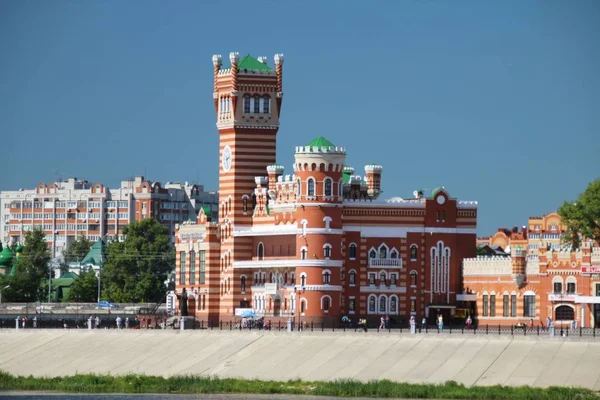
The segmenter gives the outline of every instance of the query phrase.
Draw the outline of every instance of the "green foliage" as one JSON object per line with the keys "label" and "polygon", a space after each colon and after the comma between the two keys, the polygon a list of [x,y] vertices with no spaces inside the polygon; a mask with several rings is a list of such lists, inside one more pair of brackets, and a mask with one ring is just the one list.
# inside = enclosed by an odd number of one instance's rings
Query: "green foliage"
{"label": "green foliage", "polygon": [[554,387],[546,388],[498,386],[484,387],[467,387],[452,381],[441,384],[418,384],[395,382],[388,380],[361,382],[354,380],[320,381],[307,382],[298,380],[290,380],[285,382],[235,379],[221,379],[216,377],[194,376],[175,376],[167,378],[151,376],[137,375],[109,376],[92,374],[50,378],[20,377],[0,372],[0,389],[5,390],[27,390],[94,393],[132,393],[213,394],[221,393],[311,395],[349,397],[403,398],[408,399],[422,398],[439,399],[514,400],[600,400],[598,394],[588,389],[578,388]]}
{"label": "green foliage", "polygon": [[15,276],[3,276],[2,286],[11,285],[2,291],[3,301],[12,302],[32,302],[44,299],[47,294],[47,285],[50,271],[49,268],[50,254],[48,250],[43,231],[37,229],[27,232],[22,254],[15,263]]}
{"label": "green foliage", "polygon": [[97,302],[97,296],[98,280],[94,271],[91,267],[87,269],[82,268],[78,278],[73,283],[70,289],[68,297],[65,301],[72,302]]}
{"label": "green foliage", "polygon": [[68,272],[69,263],[74,262],[80,262],[87,254],[90,250],[93,243],[85,237],[80,237],[72,242],[64,252],[63,254],[64,262],[61,266],[61,274]]}
{"label": "green foliage", "polygon": [[565,241],[572,244],[575,248],[579,248],[580,242],[580,236],[600,242],[600,179],[597,179],[589,184],[585,192],[581,193],[576,201],[572,202],[565,202],[559,207],[558,212],[567,228],[565,235]]}
{"label": "green foliage", "polygon": [[103,264],[101,274],[102,298],[114,302],[162,302],[166,294],[165,281],[169,272],[174,268],[174,249],[171,243],[171,236],[167,228],[154,219],[145,219],[138,222],[134,222],[124,228],[126,239],[122,242],[113,242],[108,244],[106,248],[106,260]]}

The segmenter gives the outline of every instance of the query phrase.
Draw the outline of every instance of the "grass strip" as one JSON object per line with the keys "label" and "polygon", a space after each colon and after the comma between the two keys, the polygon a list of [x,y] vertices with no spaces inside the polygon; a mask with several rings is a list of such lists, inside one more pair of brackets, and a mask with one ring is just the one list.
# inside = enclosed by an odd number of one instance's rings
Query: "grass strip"
{"label": "grass strip", "polygon": [[285,382],[237,379],[197,376],[176,376],[167,378],[141,375],[123,375],[119,376],[87,374],[62,377],[53,377],[41,378],[30,376],[16,376],[0,371],[0,390],[45,391],[80,393],[188,394],[215,394],[226,393],[249,394],[296,394],[350,397],[374,397],[387,398],[426,399],[529,400],[600,400],[600,395],[592,390],[580,388],[554,387],[545,388],[498,386],[482,387],[468,387],[450,380],[443,384],[417,384],[397,382],[387,380],[364,382],[353,380],[319,381],[309,382],[297,380],[290,380]]}

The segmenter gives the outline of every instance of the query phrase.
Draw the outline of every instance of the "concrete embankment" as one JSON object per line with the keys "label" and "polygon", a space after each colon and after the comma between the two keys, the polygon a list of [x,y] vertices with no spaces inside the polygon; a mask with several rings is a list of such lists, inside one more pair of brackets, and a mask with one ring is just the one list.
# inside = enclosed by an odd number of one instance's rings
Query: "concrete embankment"
{"label": "concrete embankment", "polygon": [[130,373],[167,376],[186,374],[215,375],[222,377],[256,378],[266,380],[332,380],[340,378],[363,380],[389,379],[408,382],[439,383],[452,380],[468,385],[487,385],[574,386],[600,390],[600,339],[579,340],[575,338],[563,338],[436,335],[416,335],[369,332],[317,332],[289,333],[279,332],[112,330],[2,330],[0,334],[0,369],[18,375],[53,376],[92,373],[116,375]]}

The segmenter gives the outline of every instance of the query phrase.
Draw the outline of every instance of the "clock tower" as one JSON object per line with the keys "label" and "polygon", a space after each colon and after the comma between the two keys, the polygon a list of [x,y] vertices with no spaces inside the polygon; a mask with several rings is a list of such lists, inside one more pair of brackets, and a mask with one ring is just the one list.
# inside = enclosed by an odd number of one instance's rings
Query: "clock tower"
{"label": "clock tower", "polygon": [[229,56],[230,68],[223,68],[221,55],[213,55],[214,79],[213,99],[217,118],[217,127],[219,134],[219,207],[219,222],[221,234],[221,314],[232,315],[234,307],[240,307],[240,303],[247,300],[233,297],[234,289],[233,285],[238,283],[242,271],[233,271],[233,261],[252,259],[252,237],[234,234],[251,227],[255,202],[254,191],[256,187],[255,178],[267,176],[267,166],[275,164],[276,158],[276,137],[279,127],[279,118],[283,93],[282,86],[283,54],[275,54],[273,67],[269,66],[266,57],[255,58],[250,55],[240,58],[239,53],[233,51]]}

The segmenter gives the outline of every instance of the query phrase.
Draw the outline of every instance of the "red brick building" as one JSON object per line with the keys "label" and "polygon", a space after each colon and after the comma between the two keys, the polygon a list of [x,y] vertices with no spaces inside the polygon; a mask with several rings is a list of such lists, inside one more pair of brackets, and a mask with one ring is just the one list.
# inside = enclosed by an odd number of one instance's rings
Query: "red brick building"
{"label": "red brick building", "polygon": [[266,58],[239,57],[237,53],[230,53],[231,68],[222,68],[220,55],[213,56],[214,74],[213,96],[220,142],[219,218],[211,221],[201,212],[198,222],[181,224],[176,233],[176,289],[179,294],[185,288],[189,294],[188,305],[190,313],[203,319],[222,320],[232,317],[237,310],[250,309],[270,317],[299,315],[303,320],[318,319],[338,320],[342,315],[402,318],[453,314],[456,304],[456,295],[462,291],[461,260],[475,255],[477,202],[455,200],[443,187],[427,195],[416,190],[412,198],[379,199],[382,186],[382,165],[366,165],[362,177],[348,165],[346,149],[320,137],[303,146],[296,147],[293,173],[285,175],[283,166],[276,164],[276,140],[283,97],[283,55],[275,55],[275,68],[268,67]]}
{"label": "red brick building", "polygon": [[600,247],[591,241],[584,240],[580,249],[574,250],[563,243],[564,227],[558,214],[552,213],[541,217],[530,217],[528,224],[519,231],[516,227],[511,230],[499,229],[492,237],[477,239],[480,245],[488,245],[503,249],[511,255],[505,256],[483,256],[464,260],[463,270],[465,293],[458,298],[466,301],[470,308],[474,310],[479,323],[497,325],[513,325],[520,322],[528,324],[545,325],[548,317],[557,325],[569,326],[574,322],[578,326],[589,327],[593,326],[600,327]]}

